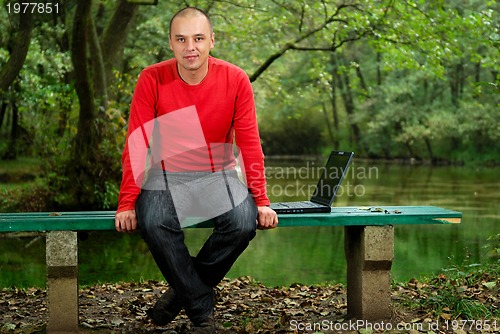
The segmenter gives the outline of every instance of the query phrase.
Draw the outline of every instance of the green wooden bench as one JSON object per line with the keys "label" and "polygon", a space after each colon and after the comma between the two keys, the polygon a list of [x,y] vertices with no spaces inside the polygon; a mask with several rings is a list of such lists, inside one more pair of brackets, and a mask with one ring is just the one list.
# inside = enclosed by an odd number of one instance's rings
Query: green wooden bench
{"label": "green wooden bench", "polygon": [[[461,222],[462,213],[433,206],[384,206],[367,208],[353,207],[335,207],[329,214],[292,214],[279,216],[279,227],[314,226],[344,226],[344,240],[347,263],[347,301],[348,315],[356,319],[375,320],[392,318],[390,272],[394,256],[394,226],[406,224],[414,225],[423,224],[456,224]],[[114,230],[114,211],[99,212],[20,213],[0,213],[0,232],[16,232],[39,231],[46,232],[47,297],[48,311],[47,331],[52,332],[76,332],[78,328],[78,244],[77,231]],[[200,224],[193,227],[211,227],[209,222]]]}

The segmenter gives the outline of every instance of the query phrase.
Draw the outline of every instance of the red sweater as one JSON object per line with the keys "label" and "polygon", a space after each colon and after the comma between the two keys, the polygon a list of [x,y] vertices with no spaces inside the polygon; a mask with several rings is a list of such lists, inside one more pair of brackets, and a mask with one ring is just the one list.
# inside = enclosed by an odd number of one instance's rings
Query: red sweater
{"label": "red sweater", "polygon": [[[269,205],[269,200],[266,194],[266,184],[264,172],[264,156],[261,147],[252,88],[247,75],[243,70],[227,62],[209,56],[209,70],[204,80],[199,85],[188,85],[179,76],[175,59],[168,60],[145,68],[138,79],[131,105],[127,139],[122,158],[123,173],[117,212],[135,209],[135,203],[140,191],[143,175],[138,175],[137,166],[144,166],[146,161],[145,147],[152,142],[151,134],[156,114],[162,139],[162,144],[151,144],[154,157],[156,151],[161,150],[163,168],[170,171],[189,170],[193,171],[220,170],[217,151],[231,146],[236,138],[236,143],[243,161],[243,169],[248,186],[258,206]],[[230,158],[230,167],[237,163],[232,152]],[[187,154],[176,154],[180,151],[187,152],[187,145],[192,150]],[[209,160],[198,158],[209,155]],[[228,163],[226,155],[223,162]],[[204,141],[201,149],[200,141]],[[159,163],[160,157],[154,161]]]}

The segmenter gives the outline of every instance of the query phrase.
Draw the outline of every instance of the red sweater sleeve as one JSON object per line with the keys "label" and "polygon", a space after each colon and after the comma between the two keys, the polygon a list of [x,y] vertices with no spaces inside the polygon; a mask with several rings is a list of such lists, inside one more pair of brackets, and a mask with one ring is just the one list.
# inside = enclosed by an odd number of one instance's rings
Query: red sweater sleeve
{"label": "red sweater sleeve", "polygon": [[144,143],[140,142],[135,144],[130,141],[131,135],[136,131],[144,130],[142,127],[149,121],[154,119],[157,97],[156,78],[145,69],[139,77],[137,82],[132,100],[129,119],[127,139],[122,156],[122,179],[118,201],[118,207],[117,212],[135,209],[135,203],[140,191],[140,187],[143,175],[140,175],[137,171],[137,167],[133,172],[132,165],[132,160],[134,160],[134,164],[145,166],[147,155],[147,135],[144,139]]}
{"label": "red sweater sleeve", "polygon": [[240,151],[243,162],[247,184],[251,192],[257,206],[263,206],[271,204],[266,193],[266,184],[264,164],[264,155],[262,150],[258,128],[254,98],[252,87],[247,75],[241,70],[238,80],[238,91],[235,108],[234,125],[236,144]]}

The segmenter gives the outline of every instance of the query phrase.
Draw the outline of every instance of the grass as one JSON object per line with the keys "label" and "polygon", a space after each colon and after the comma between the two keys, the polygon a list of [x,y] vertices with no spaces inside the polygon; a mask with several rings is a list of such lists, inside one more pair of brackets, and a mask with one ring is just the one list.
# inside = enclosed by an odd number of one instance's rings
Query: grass
{"label": "grass", "polygon": [[31,182],[11,183],[0,184],[0,193],[4,195],[5,197],[10,192],[19,190],[21,191],[25,191],[30,189],[33,184],[33,181],[29,181]]}
{"label": "grass", "polygon": [[35,176],[38,175],[41,167],[41,163],[38,158],[26,157],[21,157],[15,160],[2,160],[0,166],[0,183],[0,193],[4,198],[8,196],[12,197],[12,195],[21,191],[26,191],[30,189],[34,183]]}
{"label": "grass", "polygon": [[20,157],[15,160],[2,160],[0,167],[0,174],[38,174],[39,170],[42,163],[39,158],[33,157]]}
{"label": "grass", "polygon": [[500,300],[499,296],[500,286],[500,262],[484,265],[476,264],[472,265],[456,266],[446,270],[436,276],[424,277],[419,280],[411,280],[408,284],[396,283],[400,290],[410,290],[410,293],[402,293],[401,303],[409,308],[426,312],[434,318],[441,318],[445,320],[456,319],[472,320],[477,319],[498,319],[500,315]]}
{"label": "grass", "polygon": [[20,157],[15,160],[2,160],[0,167],[0,212],[31,211],[35,211],[41,204],[44,198],[39,194],[40,182],[37,181],[37,177],[41,172],[43,161],[35,157]]}

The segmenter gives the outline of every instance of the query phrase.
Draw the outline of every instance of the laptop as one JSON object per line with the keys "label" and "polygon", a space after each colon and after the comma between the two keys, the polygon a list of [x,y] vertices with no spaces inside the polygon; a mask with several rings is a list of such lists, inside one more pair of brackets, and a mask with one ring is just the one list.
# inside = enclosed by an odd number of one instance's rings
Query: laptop
{"label": "laptop", "polygon": [[311,199],[308,201],[282,202],[272,203],[270,207],[279,214],[313,213],[326,213],[331,212],[331,205],[333,202],[338,189],[340,186],[342,181],[346,174],[354,154],[353,152],[337,151],[332,151],[325,166],[322,171],[321,175]]}

